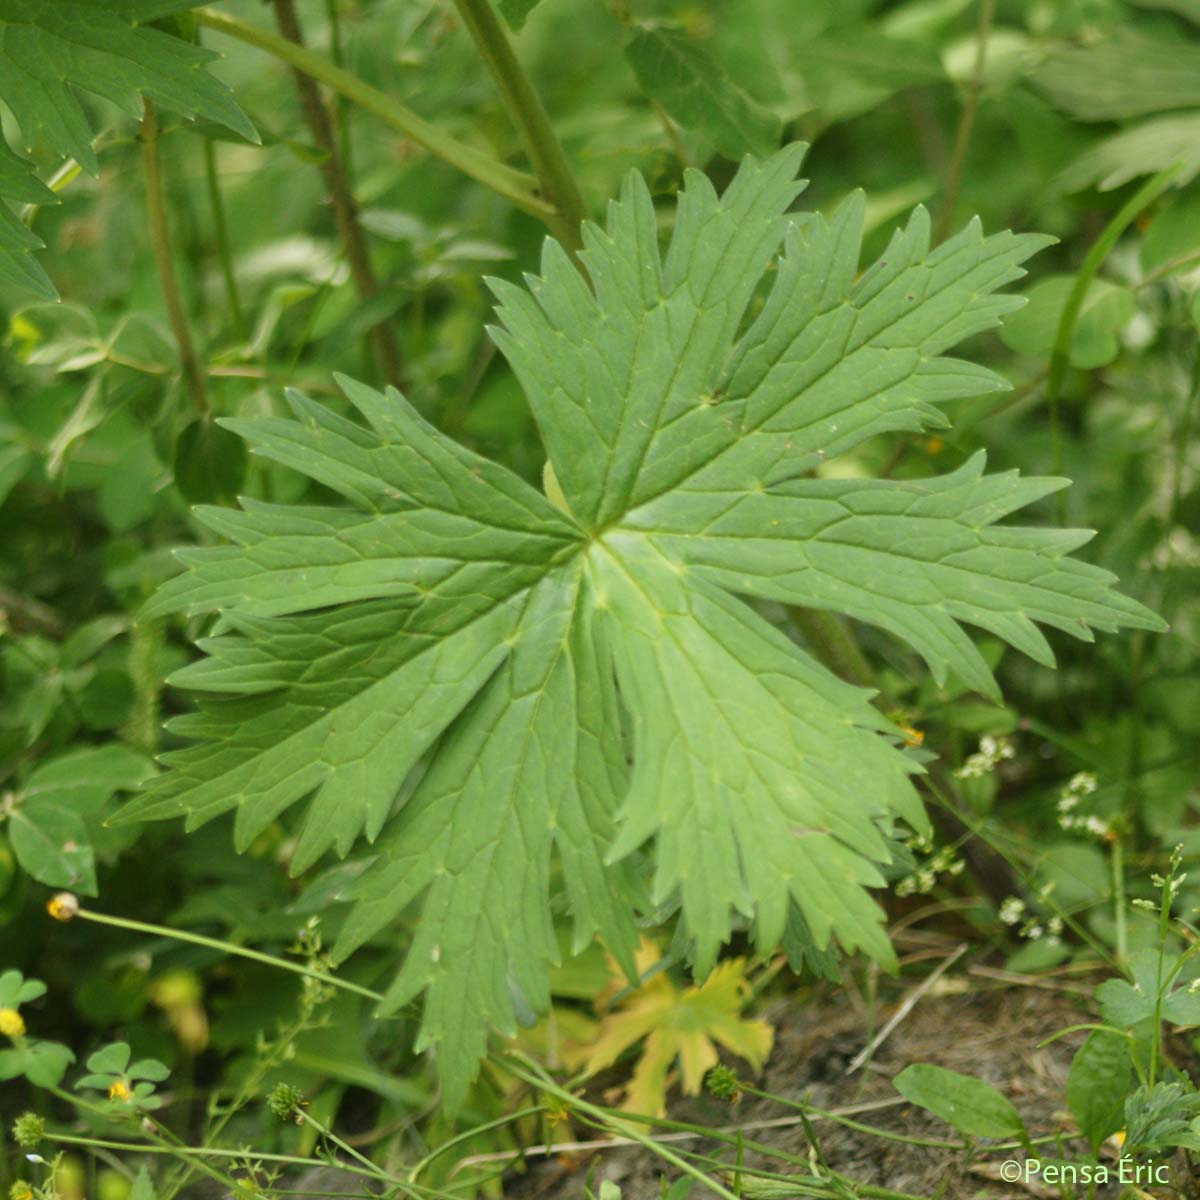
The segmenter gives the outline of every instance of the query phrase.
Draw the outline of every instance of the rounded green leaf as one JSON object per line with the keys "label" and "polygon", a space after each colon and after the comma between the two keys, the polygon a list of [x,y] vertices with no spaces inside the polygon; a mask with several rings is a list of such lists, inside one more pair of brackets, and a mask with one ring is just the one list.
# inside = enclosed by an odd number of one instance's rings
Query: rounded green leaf
{"label": "rounded green leaf", "polygon": [[930,1064],[920,1063],[905,1068],[893,1081],[896,1088],[908,1101],[933,1113],[963,1134],[981,1137],[1025,1137],[1025,1132],[1022,1120],[1008,1099],[985,1081]]}
{"label": "rounded green leaf", "polygon": [[204,416],[188,425],[181,433],[176,443],[173,463],[176,482],[183,496],[192,503],[208,503],[235,498],[244,481],[247,465],[247,453],[244,440]]}
{"label": "rounded green leaf", "polygon": [[[1103,280],[1095,280],[1088,289],[1071,342],[1070,361],[1073,366],[1088,369],[1105,365],[1113,360],[1120,350],[1119,333],[1134,314],[1136,302],[1131,290]],[[1029,304],[1005,320],[1001,337],[1010,348],[1034,357],[1048,357],[1053,347],[1063,309],[1074,284],[1074,276],[1062,275],[1042,280],[1025,294]]]}
{"label": "rounded green leaf", "polygon": [[89,1071],[102,1074],[122,1074],[130,1061],[131,1050],[128,1044],[123,1042],[116,1042],[108,1045],[93,1053],[87,1060],[87,1067]]}
{"label": "rounded green leaf", "polygon": [[1069,1071],[1066,1093],[1069,1107],[1095,1154],[1105,1139],[1124,1127],[1124,1103],[1135,1082],[1128,1041],[1115,1033],[1097,1029],[1091,1033],[1076,1053]]}

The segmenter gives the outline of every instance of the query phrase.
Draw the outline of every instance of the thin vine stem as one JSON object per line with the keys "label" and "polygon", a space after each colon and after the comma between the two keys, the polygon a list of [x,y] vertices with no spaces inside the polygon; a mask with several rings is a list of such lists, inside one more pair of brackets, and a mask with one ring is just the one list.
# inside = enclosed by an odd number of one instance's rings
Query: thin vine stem
{"label": "thin vine stem", "polygon": [[[325,182],[355,288],[361,300],[369,302],[379,297],[381,289],[369,256],[366,239],[359,217],[358,206],[332,120],[314,78],[294,65],[292,69],[305,122],[316,145],[323,152],[319,167]],[[371,327],[370,336],[382,373],[388,382],[397,387],[402,385],[400,352],[389,317],[385,316]],[[304,40],[294,0],[272,0],[279,32],[293,45],[304,49]]]}
{"label": "thin vine stem", "polygon": [[952,221],[984,84],[987,44],[994,15],[995,0],[980,0],[976,53],[971,78],[965,86],[965,93],[936,234],[936,241],[940,242],[946,237]]}
{"label": "thin vine stem", "polygon": [[802,1101],[797,1101],[755,1088],[739,1080],[739,1087],[745,1094],[772,1101],[807,1116],[830,1121],[841,1126],[885,1140],[927,1148],[961,1150],[965,1147],[962,1142],[943,1139],[933,1139],[901,1134],[862,1122],[812,1106]]}
{"label": "thin vine stem", "polygon": [[[348,176],[353,177],[352,148],[347,109],[342,97],[335,92],[332,105],[334,119],[338,132],[339,147],[345,170]],[[338,0],[326,0],[325,6],[330,33],[330,48],[333,61],[340,68],[345,68],[345,57]]]}
{"label": "thin vine stem", "polygon": [[193,12],[199,24],[263,50],[317,80],[377,117],[428,151],[544,222],[549,223],[556,215],[553,206],[539,194],[538,182],[534,177],[510,167],[451,137],[406,106],[310,49],[290,43],[286,38],[222,12],[201,8]]}
{"label": "thin vine stem", "polygon": [[[293,1155],[241,1150],[210,1148],[196,1148],[184,1145],[126,1142],[107,1139],[98,1139],[47,1131],[46,1140],[59,1144],[98,1148],[136,1154],[159,1154],[190,1158],[206,1158],[259,1161],[301,1166],[308,1168],[321,1164],[322,1160]],[[378,1169],[370,1171],[343,1162],[332,1164],[340,1171],[378,1180],[382,1177]],[[221,1175],[222,1182],[232,1183],[236,1189],[237,1182],[226,1175]],[[423,1190],[424,1195],[435,1194]]]}
{"label": "thin vine stem", "polygon": [[366,1169],[374,1172],[377,1178],[393,1187],[407,1196],[419,1197],[422,1193],[415,1184],[394,1175],[379,1167],[368,1158],[302,1109],[296,1111],[296,1122],[304,1124],[316,1131],[318,1135],[350,1156]]}
{"label": "thin vine stem", "polygon": [[[1158,198],[1181,168],[1181,163],[1174,163],[1163,169],[1146,182],[1121,208],[1107,225],[1089,251],[1076,277],[1059,319],[1052,351],[1045,393],[1050,413],[1055,474],[1061,473],[1063,457],[1060,415],[1060,395],[1069,361],[1070,346],[1090,284],[1124,232],[1140,213]],[[1060,521],[1065,519],[1065,499],[1060,492],[1059,507]]]}
{"label": "thin vine stem", "polygon": [[247,329],[234,269],[227,219],[217,168],[215,147],[211,138],[203,138],[206,182],[213,226],[213,233],[226,294],[234,329],[238,339],[244,341],[247,336]]}
{"label": "thin vine stem", "polygon": [[468,1142],[481,1134],[500,1128],[531,1116],[536,1116],[545,1112],[545,1105],[530,1105],[514,1112],[465,1130],[437,1146],[417,1162],[408,1172],[408,1182],[415,1184],[417,1178],[431,1163],[456,1146]]}
{"label": "thin vine stem", "polygon": [[162,170],[158,120],[153,102],[146,98],[140,130],[145,195],[149,232],[168,316],[177,345],[186,388],[198,415],[205,416],[211,411],[206,370],[194,343],[176,272],[170,231]]}
{"label": "thin vine stem", "polygon": [[[151,1117],[147,1117],[142,1129],[148,1137],[153,1138],[153,1144],[136,1146],[137,1152],[170,1154],[186,1148],[171,1131]],[[108,1115],[104,1106],[75,1095],[58,1086],[52,1086],[48,1090],[61,1100],[79,1109],[103,1117]],[[94,1151],[128,1148],[89,1138],[48,1132],[47,1140],[58,1142],[73,1142],[88,1147]],[[197,1170],[234,1192],[238,1182],[226,1172],[199,1160],[195,1165]]]}
{"label": "thin vine stem", "polygon": [[[664,1129],[694,1133],[744,1151],[759,1153],[782,1162],[808,1167],[807,1160],[774,1147],[733,1134],[690,1123],[615,1111],[588,1102],[555,1084],[541,1069],[539,1064],[519,1052],[504,1059],[505,1068],[527,1083],[546,1092],[577,1111],[583,1121],[603,1130],[618,1130],[621,1136],[631,1139],[694,1177],[700,1177],[717,1195],[728,1196],[717,1183],[709,1179],[655,1138],[640,1134],[633,1125],[650,1125]],[[882,1187],[860,1183],[836,1172],[831,1172],[831,1184],[846,1189],[844,1193],[874,1200],[924,1200],[914,1195]],[[530,1064],[531,1071],[522,1070],[521,1062]]]}
{"label": "thin vine stem", "polygon": [[562,1103],[608,1128],[618,1127],[628,1137],[663,1160],[687,1174],[724,1200],[738,1200],[737,1196],[663,1144],[618,1120],[614,1123],[607,1110],[589,1102],[559,1086],[542,1072],[539,1064],[517,1052],[504,1060],[505,1069],[531,1086],[553,1096]]}
{"label": "thin vine stem", "polygon": [[127,918],[111,916],[80,907],[71,918],[190,943],[255,961],[297,974],[376,1002],[381,1002],[385,999],[382,993],[305,965],[219,939]]}
{"label": "thin vine stem", "polygon": [[580,227],[586,216],[586,207],[572,169],[534,86],[516,54],[504,25],[491,0],[455,0],[457,9],[483,60],[494,79],[540,182],[543,193],[553,206],[552,231],[569,251],[581,249]]}

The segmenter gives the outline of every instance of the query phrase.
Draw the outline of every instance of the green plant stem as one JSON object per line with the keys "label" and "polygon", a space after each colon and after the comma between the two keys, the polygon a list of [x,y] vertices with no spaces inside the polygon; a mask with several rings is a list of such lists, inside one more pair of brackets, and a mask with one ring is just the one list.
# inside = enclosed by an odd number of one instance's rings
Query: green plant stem
{"label": "green plant stem", "polygon": [[[538,1064],[520,1054],[504,1059],[505,1069],[533,1087],[554,1096],[559,1101],[598,1122],[605,1128],[614,1128],[614,1122],[607,1110],[589,1102],[559,1086],[542,1073]],[[738,1200],[737,1196],[663,1144],[624,1124],[618,1119],[616,1125],[624,1135],[690,1176],[724,1200]],[[524,1067],[525,1062],[534,1068],[532,1073]]]}
{"label": "green plant stem", "polygon": [[198,945],[255,961],[297,974],[380,1003],[385,998],[381,993],[307,966],[222,940],[190,932],[95,912],[81,907],[73,918]]}
{"label": "green plant stem", "polygon": [[320,82],[377,117],[434,155],[506,198],[523,210],[549,224],[556,214],[554,208],[539,195],[537,180],[523,172],[515,170],[449,136],[404,105],[308,48],[296,45],[279,35],[215,10],[198,8],[193,14],[200,24],[263,50]]}
{"label": "green plant stem", "polygon": [[[153,1138],[153,1146],[138,1145],[138,1152],[162,1153],[171,1154],[187,1148],[168,1130],[153,1118],[147,1115],[143,1129],[147,1136]],[[92,1113],[103,1118],[112,1116],[104,1105],[91,1102],[59,1087],[50,1087],[49,1091],[60,1099],[75,1107]],[[95,1151],[122,1148],[108,1143],[82,1137],[53,1133],[47,1133],[47,1140],[85,1145]],[[232,1192],[236,1191],[237,1181],[225,1172],[202,1161],[198,1161],[193,1165],[200,1171]]]}
{"label": "green plant stem", "polygon": [[421,1194],[412,1184],[405,1180],[393,1175],[379,1167],[363,1154],[340,1138],[301,1108],[296,1113],[297,1123],[303,1123],[314,1129],[319,1135],[331,1144],[337,1147],[375,1175],[381,1181],[387,1183],[407,1196],[417,1197]]}
{"label": "green plant stem", "polygon": [[211,138],[203,138],[206,180],[212,218],[214,239],[219,259],[226,296],[235,332],[239,340],[245,341],[247,334],[247,329],[234,269],[226,215],[217,168],[215,147]]}
{"label": "green plant stem", "polygon": [[[352,146],[346,106],[341,96],[335,92],[332,105],[334,119],[338,132],[339,148],[346,173],[349,177],[353,177]],[[326,0],[325,6],[330,32],[330,48],[333,61],[340,68],[345,68],[345,58],[343,46],[338,0]]]}
{"label": "green plant stem", "polygon": [[835,614],[827,610],[793,606],[789,611],[799,626],[815,656],[835,674],[848,682],[865,687],[875,687],[874,673],[853,635]]}
{"label": "green plant stem", "polygon": [[[292,70],[300,100],[304,120],[315,143],[322,153],[320,168],[331,201],[335,219],[346,253],[346,258],[357,293],[364,302],[370,302],[380,295],[380,287],[368,253],[366,239],[359,219],[358,208],[335,134],[334,124],[312,76],[293,65]],[[386,316],[371,327],[370,337],[385,380],[398,388],[402,383],[400,354],[390,319]],[[273,0],[273,7],[280,33],[294,46],[305,48],[294,0]]]}
{"label": "green plant stem", "polygon": [[[810,1160],[750,1139],[739,1133],[724,1133],[701,1126],[625,1113],[614,1113],[606,1123],[580,1118],[592,1128],[611,1132],[618,1125],[623,1131],[623,1136],[629,1138],[630,1131],[622,1122],[627,1121],[658,1126],[664,1129],[689,1132],[734,1148],[738,1155],[751,1152],[792,1165],[811,1169]],[[742,1167],[744,1173],[800,1184],[797,1193],[836,1200],[846,1200],[850,1197],[860,1197],[864,1200],[926,1200],[926,1198],[876,1185],[865,1184],[830,1169],[828,1179],[823,1180],[818,1176],[789,1176]],[[692,1160],[706,1163],[732,1176],[730,1165],[693,1151],[682,1151]],[[752,1195],[743,1185],[742,1197]]]}
{"label": "green plant stem", "polygon": [[[220,1116],[205,1132],[202,1149],[208,1149],[219,1138],[235,1115],[242,1110],[253,1096],[264,1077],[286,1057],[294,1052],[294,1040],[309,1026],[315,1006],[301,1001],[301,1016],[288,1026],[273,1043],[258,1054],[254,1066],[243,1078],[236,1092]],[[197,1164],[189,1160],[175,1177],[160,1184],[158,1200],[172,1200],[188,1183]],[[215,1111],[210,1108],[210,1117]]]}
{"label": "green plant stem", "polygon": [[539,181],[543,193],[553,206],[554,215],[550,222],[553,232],[569,251],[581,249],[580,227],[586,216],[586,207],[569,163],[538,95],[514,51],[506,29],[491,0],[455,0],[458,11],[496,83]]}
{"label": "green plant stem", "polygon": [[480,1135],[505,1126],[527,1117],[545,1113],[545,1105],[532,1105],[490,1121],[470,1128],[440,1144],[418,1161],[408,1173],[408,1181],[413,1184],[427,1166],[455,1146],[471,1140]]}
{"label": "green plant stem", "polygon": [[962,1150],[964,1146],[963,1142],[943,1139],[930,1139],[901,1134],[854,1120],[810,1105],[802,1101],[791,1100],[773,1093],[760,1090],[739,1081],[740,1089],[747,1094],[771,1101],[798,1112],[806,1118],[813,1117],[834,1122],[844,1127],[885,1140],[928,1148]]}
{"label": "green plant stem", "polygon": [[[533,1060],[518,1052],[504,1058],[504,1068],[532,1086],[546,1092],[578,1112],[596,1126],[637,1142],[699,1180],[718,1195],[729,1196],[724,1190],[653,1138],[638,1134],[630,1125],[649,1125],[676,1131],[695,1133],[706,1138],[795,1165],[807,1167],[807,1160],[768,1145],[694,1124],[613,1111],[586,1101],[554,1083]],[[855,1195],[868,1200],[924,1200],[911,1194],[858,1182],[836,1172],[831,1172],[831,1177],[846,1195]],[[521,1063],[528,1064],[531,1069],[525,1070]],[[955,1149],[961,1148],[958,1143],[952,1143]]]}
{"label": "green plant stem", "polygon": [[[1064,305],[1055,335],[1045,393],[1050,411],[1055,473],[1061,473],[1063,456],[1059,406],[1062,385],[1069,362],[1070,346],[1086,295],[1091,283],[1121,236],[1140,213],[1158,198],[1181,168],[1181,164],[1175,163],[1158,172],[1137,191],[1115,215],[1102,232],[1087,254]],[[1065,520],[1065,500],[1060,492],[1059,507],[1060,521]]]}
{"label": "green plant stem", "polygon": [[134,691],[134,699],[127,727],[130,740],[148,755],[154,755],[158,750],[162,680],[159,659],[164,639],[164,622],[158,619],[134,621],[129,631],[129,675]]}
{"label": "green plant stem", "polygon": [[197,413],[204,417],[210,410],[207,376],[204,365],[195,348],[175,269],[161,164],[159,129],[153,101],[145,99],[140,131],[145,195],[149,232],[168,316],[178,348],[185,384]]}
{"label": "green plant stem", "polygon": [[1151,1088],[1157,1081],[1159,1065],[1162,1055],[1162,1003],[1164,994],[1170,985],[1170,979],[1164,979],[1165,958],[1173,901],[1175,868],[1173,859],[1171,869],[1163,878],[1159,911],[1158,950],[1156,977],[1157,984],[1155,997],[1148,1072]]}
{"label": "green plant stem", "polygon": [[1118,964],[1124,965],[1128,957],[1128,939],[1124,869],[1123,830],[1118,828],[1116,838],[1112,845],[1111,860],[1112,883],[1114,904],[1115,954]]}
{"label": "green plant stem", "polygon": [[961,184],[963,172],[984,85],[984,69],[986,61],[986,48],[994,14],[995,0],[980,0],[976,55],[971,78],[965,86],[965,93],[943,200],[935,237],[936,242],[943,241],[949,231]]}
{"label": "green plant stem", "polygon": [[[188,1158],[208,1158],[263,1161],[300,1166],[308,1168],[321,1164],[322,1160],[293,1155],[266,1153],[255,1151],[210,1148],[200,1149],[184,1145],[127,1142],[48,1132],[45,1139],[60,1144],[99,1148],[133,1154],[162,1154]],[[370,1171],[344,1163],[336,1163],[337,1170],[378,1180],[381,1176],[378,1169]],[[238,1182],[225,1174],[217,1174],[218,1179],[236,1189]]]}

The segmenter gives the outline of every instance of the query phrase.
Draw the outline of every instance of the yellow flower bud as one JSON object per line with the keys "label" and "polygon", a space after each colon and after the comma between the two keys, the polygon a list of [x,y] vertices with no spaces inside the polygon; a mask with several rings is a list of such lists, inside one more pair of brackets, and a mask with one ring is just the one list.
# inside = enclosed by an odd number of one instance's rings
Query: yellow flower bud
{"label": "yellow flower bud", "polygon": [[80,906],[76,896],[68,892],[62,892],[55,895],[47,904],[47,910],[54,919],[63,922],[69,921],[78,913]]}
{"label": "yellow flower bud", "polygon": [[118,1079],[110,1087],[108,1093],[109,1098],[113,1100],[124,1101],[129,1099],[131,1095],[130,1089],[124,1080]]}

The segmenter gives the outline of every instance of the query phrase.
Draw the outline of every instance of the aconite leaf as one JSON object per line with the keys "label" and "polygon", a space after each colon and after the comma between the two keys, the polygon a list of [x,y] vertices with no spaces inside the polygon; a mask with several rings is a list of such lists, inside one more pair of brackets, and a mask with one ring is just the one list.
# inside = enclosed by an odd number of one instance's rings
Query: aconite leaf
{"label": "aconite leaf", "polygon": [[978,626],[1047,664],[1053,657],[1039,624],[1088,640],[1094,628],[1163,628],[1157,616],[1113,590],[1113,576],[1070,555],[1090,534],[1000,523],[1066,482],[986,474],[980,455],[943,477],[918,482],[812,479],[813,468],[881,433],[945,426],[944,403],[1007,387],[996,374],[946,353],[1022,304],[1001,291],[1047,238],[967,228],[935,248],[923,210],[862,270],[863,196],[855,195],[830,217],[793,211],[802,146],[762,160],[747,159],[722,195],[699,172],[689,171],[666,247],[645,181],[631,173],[603,228],[584,226],[583,275],[558,242],[546,241],[540,274],[523,287],[495,281],[500,326],[492,333],[524,388],[550,458],[553,498],[433,429],[399,393],[339,381],[356,417],[291,393],[293,416],[227,421],[259,454],[310,476],[343,502],[197,510],[220,544],[180,551],[185,570],[151,600],[146,614],[222,612],[220,631],[173,681],[197,694],[197,709],[170,723],[191,745],[165,756],[171,768],[128,806],[127,819],[185,816],[190,827],[232,810],[239,847],[303,801],[293,868],[303,870],[325,852],[375,842],[334,953],[341,959],[409,913],[416,922],[382,1009],[425,996],[420,1045],[435,1049],[448,1106],[461,1100],[493,1029],[512,1034],[520,1014],[549,1006],[549,970],[559,953],[550,913],[569,913],[578,950],[597,935],[632,974],[639,913],[675,905],[700,978],[738,925],[765,951],[798,927],[814,962],[835,944],[895,962],[875,900],[897,826],[927,827],[910,777],[920,766],[865,692],[834,677],[745,597],[831,609],[877,625],[917,649],[936,673],[996,695],[995,680],[964,626]]}

